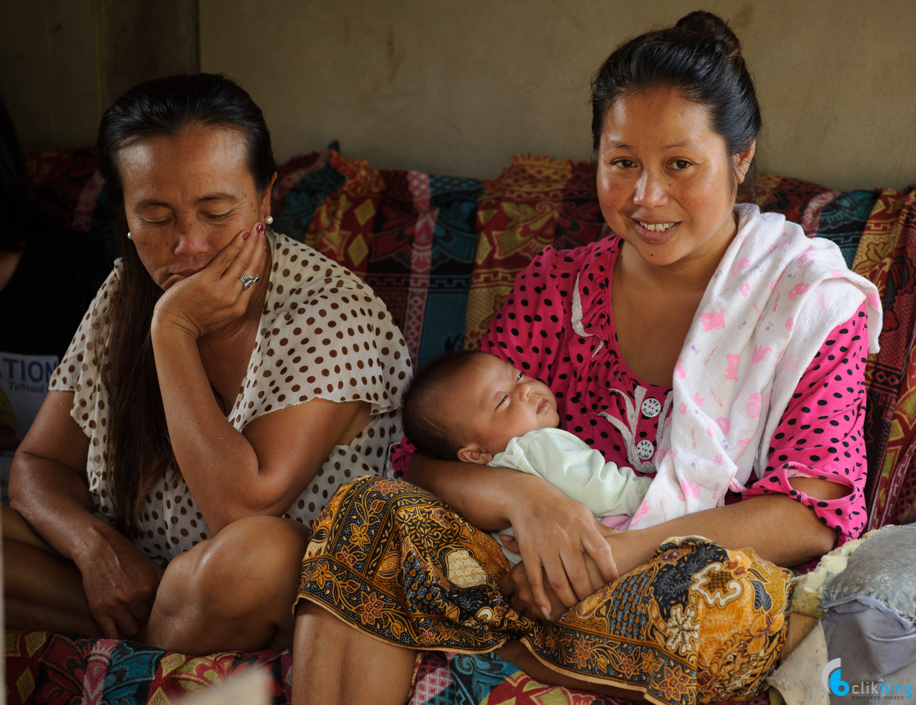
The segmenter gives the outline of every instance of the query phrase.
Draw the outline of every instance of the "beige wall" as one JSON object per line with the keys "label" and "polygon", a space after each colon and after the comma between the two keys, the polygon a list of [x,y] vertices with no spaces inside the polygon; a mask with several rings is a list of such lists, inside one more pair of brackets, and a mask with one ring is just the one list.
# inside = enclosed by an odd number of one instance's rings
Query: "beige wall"
{"label": "beige wall", "polygon": [[76,146],[93,142],[99,118],[95,17],[94,3],[89,1],[47,0],[22,1],[8,0],[0,3],[0,91],[25,147]]}
{"label": "beige wall", "polygon": [[[280,159],[339,138],[345,155],[370,159],[371,165],[493,178],[514,152],[529,151],[583,159],[590,158],[588,87],[591,75],[618,42],[655,24],[670,24],[700,4],[695,0],[423,0],[328,2],[324,0],[201,0],[201,63],[204,70],[226,72],[245,85],[266,111]],[[733,22],[757,82],[767,129],[763,155],[767,171],[810,179],[835,188],[900,187],[916,179],[916,75],[911,69],[916,31],[916,4],[910,0],[771,0],[764,2],[713,0],[701,4]]]}
{"label": "beige wall", "polygon": [[[28,147],[92,143],[99,113],[112,91],[134,77],[191,63],[197,46],[185,46],[199,4],[199,57],[202,70],[226,72],[247,88],[266,111],[280,161],[340,139],[344,154],[368,159],[372,165],[488,178],[496,175],[513,153],[526,151],[582,159],[590,158],[588,86],[591,75],[616,43],[653,25],[668,24],[698,5],[694,0],[348,0],[14,0],[0,3],[0,88]],[[767,127],[761,147],[765,170],[812,180],[836,188],[901,187],[916,180],[916,73],[910,68],[916,31],[916,3],[912,0],[770,0],[763,2],[712,0],[702,5],[732,21],[755,76]],[[158,43],[148,41],[152,25],[160,27]]]}
{"label": "beige wall", "polygon": [[153,76],[198,70],[199,66],[198,0],[0,0],[0,90],[26,149],[94,144],[99,120],[104,109],[134,83]]}

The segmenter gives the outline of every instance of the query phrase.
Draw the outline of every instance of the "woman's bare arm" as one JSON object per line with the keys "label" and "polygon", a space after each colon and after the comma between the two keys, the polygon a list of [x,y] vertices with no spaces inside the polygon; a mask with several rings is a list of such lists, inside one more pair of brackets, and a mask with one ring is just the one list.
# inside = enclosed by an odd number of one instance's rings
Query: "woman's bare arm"
{"label": "woman's bare arm", "polygon": [[109,637],[133,636],[148,616],[162,575],[162,569],[110,525],[96,516],[86,480],[85,471],[89,440],[70,415],[74,393],[52,391],[48,395],[14,459],[10,479],[10,506],[21,515],[37,535],[62,556],[73,561],[82,574],[84,592],[93,617],[104,634]]}
{"label": "woman's bare arm", "polygon": [[[672,536],[701,535],[729,549],[753,548],[761,557],[783,566],[793,566],[816,558],[831,550],[836,539],[836,532],[823,524],[809,508],[783,494],[772,494],[755,497],[733,504],[693,513],[646,529],[608,533],[606,540],[613,552],[615,562],[621,575],[647,562],[661,543]],[[514,608],[531,615],[536,614],[544,599],[551,603],[551,617],[555,619],[572,604],[558,595],[538,595],[536,586],[531,584],[525,571],[516,566],[504,578],[502,586]],[[792,478],[791,483],[798,490],[818,499],[832,499],[844,496],[850,490],[835,483],[807,478]],[[590,571],[593,592],[606,584],[592,564]],[[590,557],[585,556],[586,564],[592,563]]]}
{"label": "woman's bare arm", "polygon": [[253,228],[246,239],[241,232],[205,269],[168,289],[156,306],[151,333],[157,372],[173,452],[183,476],[213,535],[235,520],[252,515],[281,515],[305,489],[366,403],[357,401],[341,403],[315,399],[259,416],[240,432],[231,424],[217,403],[197,344],[202,337],[240,322],[245,315],[260,314],[260,307],[252,299],[255,288],[244,290],[238,278],[242,272],[261,272],[267,260],[264,231]]}
{"label": "woman's bare arm", "polygon": [[[783,494],[772,494],[754,497],[737,503],[693,513],[646,529],[615,534],[608,538],[615,553],[620,571],[627,572],[647,561],[660,543],[670,536],[701,535],[729,549],[753,548],[761,557],[779,565],[789,567],[818,558],[832,549],[836,540],[836,532],[823,524],[809,508]],[[801,477],[790,480],[793,487],[812,497],[823,499],[835,499],[849,493],[848,488],[826,481]]]}
{"label": "woman's bare arm", "polygon": [[11,508],[15,509],[44,541],[63,556],[72,560],[79,553],[84,534],[90,530],[97,530],[104,522],[96,517],[86,481],[85,471],[89,440],[70,415],[74,393],[52,391],[47,396],[27,435],[18,448],[12,466],[9,488]]}

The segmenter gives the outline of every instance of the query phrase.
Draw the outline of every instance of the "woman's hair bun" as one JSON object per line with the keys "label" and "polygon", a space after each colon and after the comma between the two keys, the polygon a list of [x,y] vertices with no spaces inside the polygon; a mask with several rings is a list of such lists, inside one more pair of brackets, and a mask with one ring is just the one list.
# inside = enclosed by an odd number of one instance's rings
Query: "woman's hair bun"
{"label": "woman's hair bun", "polygon": [[726,45],[731,53],[741,53],[741,46],[737,37],[724,20],[712,13],[704,11],[693,11],[679,20],[675,26],[679,28],[710,36]]}

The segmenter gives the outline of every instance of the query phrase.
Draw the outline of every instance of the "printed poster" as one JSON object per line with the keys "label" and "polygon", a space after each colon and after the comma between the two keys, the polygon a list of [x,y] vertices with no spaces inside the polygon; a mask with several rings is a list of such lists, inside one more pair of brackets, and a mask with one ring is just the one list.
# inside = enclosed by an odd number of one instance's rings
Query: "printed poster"
{"label": "printed poster", "polygon": [[7,487],[12,460],[16,449],[33,422],[47,394],[51,376],[59,363],[57,355],[25,355],[0,352],[0,472],[2,472],[2,501],[7,502]]}

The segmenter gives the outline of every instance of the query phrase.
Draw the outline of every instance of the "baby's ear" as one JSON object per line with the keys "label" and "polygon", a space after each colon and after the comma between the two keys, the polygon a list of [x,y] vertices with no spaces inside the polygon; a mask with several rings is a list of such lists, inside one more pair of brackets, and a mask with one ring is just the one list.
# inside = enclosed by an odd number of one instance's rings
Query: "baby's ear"
{"label": "baby's ear", "polygon": [[493,455],[474,443],[462,447],[457,452],[457,456],[462,462],[480,464],[487,464],[493,459]]}

